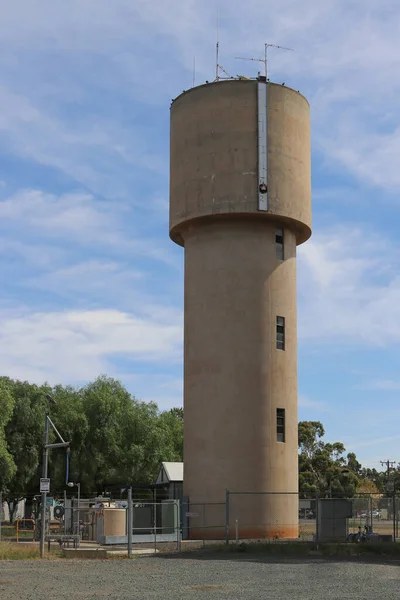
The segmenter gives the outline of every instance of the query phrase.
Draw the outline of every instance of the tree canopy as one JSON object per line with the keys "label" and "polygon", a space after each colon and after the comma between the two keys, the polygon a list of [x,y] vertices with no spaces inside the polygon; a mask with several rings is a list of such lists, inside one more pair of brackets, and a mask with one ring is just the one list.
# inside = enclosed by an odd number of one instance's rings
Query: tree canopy
{"label": "tree canopy", "polygon": [[[53,388],[47,385],[37,386],[27,382],[15,381],[4,377],[0,378],[0,490],[11,507],[23,498],[38,493],[42,459],[44,421],[46,412],[50,411],[50,417],[65,440],[71,442],[69,480],[81,483],[81,493],[94,494],[103,491],[104,486],[131,483],[154,483],[161,461],[181,461],[183,445],[183,411],[179,409],[161,412],[155,403],[145,403],[135,398],[116,380],[102,376],[82,388],[65,387],[60,385]],[[52,449],[49,453],[49,465],[48,474],[51,479],[52,494],[61,494],[65,488],[66,466],[66,453],[64,449]],[[57,402],[50,406],[45,396],[49,393]],[[56,441],[56,436],[51,428],[50,441]]]}
{"label": "tree canopy", "polygon": [[[42,459],[44,418],[47,410],[65,440],[71,442],[69,481],[80,482],[82,494],[98,494],[106,486],[131,483],[154,483],[161,461],[183,461],[183,409],[177,408],[162,412],[154,402],[142,402],[130,394],[119,381],[105,376],[101,376],[83,387],[36,385],[0,376],[0,490],[11,507],[21,499],[38,493]],[[299,468],[299,490],[301,497],[354,496],[356,492],[371,495],[384,492],[387,481],[386,473],[362,467],[354,453],[347,453],[342,442],[326,442],[324,426],[318,421],[302,421],[298,426]],[[61,495],[65,487],[66,454],[64,449],[54,449],[49,452],[49,471],[52,493]],[[400,487],[400,469],[392,473],[398,490]],[[45,396],[50,393],[57,403],[50,406]],[[54,431],[50,431],[50,441],[56,441]]]}
{"label": "tree canopy", "polygon": [[359,486],[359,478],[361,466],[358,462],[354,453],[345,454],[345,446],[340,442],[328,443],[322,440],[325,434],[324,426],[318,421],[304,421],[299,423],[298,430],[299,460],[299,490],[303,497],[333,497],[338,495],[352,497]]}
{"label": "tree canopy", "polygon": [[9,483],[16,471],[16,466],[12,455],[9,450],[6,436],[5,429],[13,413],[14,405],[14,400],[8,380],[0,379],[0,490]]}

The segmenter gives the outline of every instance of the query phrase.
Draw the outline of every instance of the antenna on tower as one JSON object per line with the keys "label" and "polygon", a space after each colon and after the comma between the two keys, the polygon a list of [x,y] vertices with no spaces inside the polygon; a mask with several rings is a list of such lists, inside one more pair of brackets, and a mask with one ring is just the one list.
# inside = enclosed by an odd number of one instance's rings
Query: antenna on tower
{"label": "antenna on tower", "polygon": [[218,81],[219,77],[219,6],[217,6],[217,30],[216,49],[216,81]]}
{"label": "antenna on tower", "polygon": [[[217,30],[216,53],[216,62],[215,81],[219,81],[221,79],[234,79],[224,68],[223,66],[219,64],[219,5],[217,8]],[[220,75],[220,71],[221,71],[227,76],[225,77]]]}
{"label": "antenna on tower", "polygon": [[268,53],[268,48],[273,47],[279,49],[291,51],[294,51],[294,49],[277,45],[268,43],[265,43],[264,46],[265,47],[264,52],[264,58],[255,58],[239,57],[235,57],[236,59],[241,60],[248,60],[253,61],[260,62],[264,64],[265,72],[265,77],[267,81],[268,79],[268,58],[267,51]]}

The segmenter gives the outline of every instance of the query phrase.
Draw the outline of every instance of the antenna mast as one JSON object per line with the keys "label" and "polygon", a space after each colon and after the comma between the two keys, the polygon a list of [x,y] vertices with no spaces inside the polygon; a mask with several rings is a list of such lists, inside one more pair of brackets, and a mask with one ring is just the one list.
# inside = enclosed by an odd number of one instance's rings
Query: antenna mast
{"label": "antenna mast", "polygon": [[268,53],[268,48],[273,47],[279,49],[291,51],[294,51],[294,49],[277,45],[268,43],[264,43],[264,58],[255,58],[239,57],[235,57],[236,59],[241,60],[248,60],[258,62],[260,62],[264,64],[265,76],[266,80],[268,80],[268,58],[267,51]]}
{"label": "antenna mast", "polygon": [[[234,79],[223,67],[223,66],[219,64],[219,5],[217,8],[217,30],[216,53],[216,62],[215,81],[219,81],[221,79]],[[221,71],[227,76],[220,76],[220,71]]]}
{"label": "antenna mast", "polygon": [[219,6],[217,6],[217,31],[216,50],[216,81],[220,80],[219,79]]}

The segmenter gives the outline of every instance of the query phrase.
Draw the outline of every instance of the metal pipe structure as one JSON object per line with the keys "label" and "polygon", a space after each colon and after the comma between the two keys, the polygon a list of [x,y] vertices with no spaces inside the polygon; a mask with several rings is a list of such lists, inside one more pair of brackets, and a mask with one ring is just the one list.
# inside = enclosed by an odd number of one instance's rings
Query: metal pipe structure
{"label": "metal pipe structure", "polygon": [[[47,478],[48,468],[48,454],[49,432],[49,424],[48,415],[47,411],[45,417],[44,432],[43,455],[42,474],[42,478]],[[42,491],[41,504],[41,524],[40,547],[40,557],[43,558],[44,554],[45,541],[46,519],[46,503],[47,493]]]}
{"label": "metal pipe structure", "polygon": [[69,488],[76,487],[77,487],[78,491],[78,495],[77,504],[78,502],[77,508],[78,516],[77,523],[75,523],[75,520],[73,516],[73,511],[72,513],[72,517],[73,529],[76,529],[76,533],[80,536],[80,496],[81,484],[78,482],[68,482],[67,484]]}
{"label": "metal pipe structure", "polygon": [[127,524],[128,532],[127,530],[128,544],[128,558],[131,558],[132,554],[132,545],[133,523],[133,512],[132,491],[132,487],[128,487],[128,499],[127,520]]}
{"label": "metal pipe structure", "polygon": [[[42,478],[47,478],[48,472],[48,450],[51,448],[58,448],[62,447],[66,448],[70,446],[70,442],[65,442],[64,440],[56,428],[50,417],[48,412],[46,411],[45,417],[44,432],[43,451],[42,474]],[[40,547],[40,558],[44,557],[45,540],[46,530],[46,504],[47,492],[42,492],[41,497],[41,524]],[[61,441],[57,443],[51,444],[49,442],[49,424],[51,426]],[[56,402],[50,394],[46,394],[46,399],[52,404],[56,404]]]}
{"label": "metal pipe structure", "polygon": [[67,511],[67,506],[66,508],[67,502],[67,498],[66,491],[65,489],[63,494],[64,498],[64,535],[66,535],[66,529]]}

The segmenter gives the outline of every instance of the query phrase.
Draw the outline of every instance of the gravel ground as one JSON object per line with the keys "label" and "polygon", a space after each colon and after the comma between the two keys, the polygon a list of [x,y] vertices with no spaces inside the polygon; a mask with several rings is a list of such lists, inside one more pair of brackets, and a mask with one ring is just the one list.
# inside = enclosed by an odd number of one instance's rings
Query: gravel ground
{"label": "gravel ground", "polygon": [[400,599],[400,566],[312,560],[303,561],[285,560],[270,562],[253,556],[248,558],[205,559],[197,558],[142,558],[129,560],[93,560],[9,561],[0,562],[0,598],[6,600],[81,600],[94,599],[125,600],[136,599],[175,600],[185,599],[202,600],[224,598],[231,600],[251,600],[255,599],[298,600],[330,599],[363,600],[382,598],[386,600]]}

